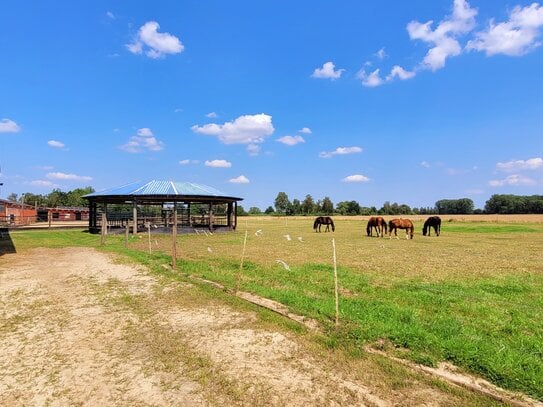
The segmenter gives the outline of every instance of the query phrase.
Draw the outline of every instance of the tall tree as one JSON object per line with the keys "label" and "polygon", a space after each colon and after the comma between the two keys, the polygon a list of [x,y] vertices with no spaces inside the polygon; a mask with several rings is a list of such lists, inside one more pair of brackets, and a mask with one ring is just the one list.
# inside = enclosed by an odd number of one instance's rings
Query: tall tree
{"label": "tall tree", "polygon": [[301,204],[301,209],[303,214],[308,215],[313,213],[315,204],[313,199],[311,195],[309,193],[305,198]]}
{"label": "tall tree", "polygon": [[326,197],[323,198],[322,202],[322,206],[321,208],[323,213],[327,215],[329,215],[333,214],[334,210],[334,206],[333,203],[330,198],[326,196]]}
{"label": "tall tree", "polygon": [[274,202],[275,207],[276,211],[283,214],[287,214],[290,206],[291,206],[288,196],[285,192],[279,192]]}

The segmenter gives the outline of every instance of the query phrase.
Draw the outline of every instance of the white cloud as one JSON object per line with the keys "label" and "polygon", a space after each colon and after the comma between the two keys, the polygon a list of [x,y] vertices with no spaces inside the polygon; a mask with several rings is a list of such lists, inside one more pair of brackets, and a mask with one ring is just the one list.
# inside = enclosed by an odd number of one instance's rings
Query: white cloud
{"label": "white cloud", "polygon": [[46,143],[51,147],[56,148],[64,148],[65,146],[65,144],[63,142],[55,140],[50,140]]}
{"label": "white cloud", "polygon": [[506,162],[498,162],[496,166],[498,170],[506,172],[512,172],[524,170],[535,170],[543,168],[543,158],[538,157],[525,160],[514,160]]}
{"label": "white cloud", "polygon": [[381,60],[387,57],[388,56],[385,51],[385,49],[384,47],[375,53],[375,55],[376,57]]}
{"label": "white cloud", "polygon": [[222,124],[215,124],[213,123],[200,126],[195,125],[191,127],[192,131],[199,134],[215,136],[224,144],[248,144],[256,145],[264,142],[266,137],[272,135],[275,130],[272,123],[272,115],[262,114],[240,116],[233,121]]}
{"label": "white cloud", "polygon": [[240,177],[233,178],[228,181],[228,182],[232,183],[241,184],[246,184],[250,183],[249,179],[243,175],[238,176]]}
{"label": "white cloud", "polygon": [[88,176],[81,176],[73,174],[68,174],[60,172],[56,172],[52,173],[48,173],[46,176],[48,179],[59,180],[84,181],[88,181],[92,180],[92,177]]}
{"label": "white cloud", "polygon": [[305,141],[302,137],[298,135],[294,136],[288,136],[288,135],[282,137],[276,140],[279,142],[289,146],[293,146],[300,143],[305,143]]}
{"label": "white cloud", "polygon": [[356,175],[351,175],[346,177],[342,179],[342,182],[349,183],[353,183],[368,182],[370,179],[367,177],[363,175],[355,174]]}
{"label": "white cloud", "polygon": [[426,168],[430,168],[431,166],[427,161],[423,161],[419,164],[423,167]]}
{"label": "white cloud", "polygon": [[113,20],[117,19],[116,18],[114,14],[111,11],[107,11],[106,13],[107,17]]}
{"label": "white cloud", "polygon": [[360,153],[364,150],[362,148],[355,146],[351,147],[340,147],[336,148],[336,150],[329,152],[323,152],[319,153],[319,157],[322,158],[330,158],[336,155],[344,155],[349,154]]}
{"label": "white cloud", "polygon": [[0,133],[16,133],[20,132],[21,129],[19,125],[15,122],[9,119],[5,118],[0,121]]}
{"label": "white cloud", "polygon": [[131,137],[127,143],[118,147],[126,152],[133,153],[138,153],[142,152],[146,150],[153,151],[158,151],[163,150],[164,144],[155,137],[152,132],[149,128],[141,128],[137,130],[137,135]]}
{"label": "white cloud", "polygon": [[211,118],[217,118],[218,116],[216,112],[209,112],[211,113],[207,113],[206,116],[206,117]]}
{"label": "white cloud", "polygon": [[199,161],[197,160],[183,159],[185,160],[180,160],[179,163],[181,165],[195,164],[199,164]]}
{"label": "white cloud", "polygon": [[475,17],[477,14],[477,9],[470,7],[469,3],[465,0],[454,0],[453,11],[452,15],[442,20],[433,31],[431,27],[433,23],[431,20],[423,24],[417,21],[411,21],[407,26],[407,30],[411,39],[424,41],[432,46],[424,58],[422,63],[422,67],[434,71],[443,68],[448,57],[461,55],[462,49],[457,39],[461,35],[469,33],[475,27]]}
{"label": "white cloud", "polygon": [[229,168],[232,166],[231,162],[229,162],[225,160],[220,160],[216,159],[218,160],[210,160],[212,161],[206,160],[205,162],[205,166],[217,168]]}
{"label": "white cloud", "polygon": [[30,182],[29,181],[29,185],[36,187],[43,188],[53,188],[60,187],[60,185],[58,185],[50,181],[46,180],[34,180]]}
{"label": "white cloud", "polygon": [[339,69],[335,70],[335,66],[333,62],[330,61],[323,64],[322,68],[316,68],[310,77],[322,79],[328,79],[335,80],[340,78],[345,69]]}
{"label": "white cloud", "polygon": [[302,129],[298,130],[298,133],[308,134],[312,134],[312,133],[311,129],[307,127],[303,127]]}
{"label": "white cloud", "polygon": [[537,182],[527,177],[521,176],[523,175],[514,174],[509,176],[504,179],[498,180],[493,180],[489,181],[489,185],[493,187],[510,186],[514,186],[533,185]]}
{"label": "white cloud", "polygon": [[504,54],[510,56],[521,56],[531,51],[535,48],[541,45],[541,41],[537,41],[540,34],[540,29],[543,25],[543,7],[534,2],[529,6],[522,8],[519,6],[514,7],[509,16],[509,20],[501,23],[495,24],[492,19],[489,23],[488,28],[484,31],[476,33],[474,40],[469,41],[466,47],[469,50],[475,50],[485,52],[487,56],[499,54]]}
{"label": "white cloud", "polygon": [[416,76],[416,72],[412,71],[408,71],[398,65],[395,65],[392,69],[390,73],[386,78],[387,81],[390,81],[396,78],[398,78],[401,80],[407,80],[412,78]]}
{"label": "white cloud", "polygon": [[181,108],[175,108],[174,111],[174,113],[178,113],[183,111],[183,109]]}
{"label": "white cloud", "polygon": [[164,57],[167,54],[175,54],[183,52],[184,46],[178,38],[168,33],[159,33],[158,30],[160,26],[156,21],[149,21],[140,27],[136,39],[131,43],[126,45],[127,49],[134,54],[141,54],[145,50],[145,54],[150,58],[155,59]]}
{"label": "white cloud", "polygon": [[262,148],[258,145],[254,144],[249,144],[247,147],[247,152],[252,156],[256,156],[260,153],[261,149]]}
{"label": "white cloud", "polygon": [[357,78],[362,81],[362,85],[368,87],[377,87],[383,84],[384,84],[384,82],[379,73],[380,69],[375,70],[369,74],[366,73],[364,69],[361,69],[357,74]]}

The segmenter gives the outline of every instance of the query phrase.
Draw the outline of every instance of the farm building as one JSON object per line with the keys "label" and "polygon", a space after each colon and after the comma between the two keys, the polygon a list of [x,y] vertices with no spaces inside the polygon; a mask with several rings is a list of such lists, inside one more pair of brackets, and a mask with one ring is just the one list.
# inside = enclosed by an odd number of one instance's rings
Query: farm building
{"label": "farm building", "polygon": [[102,222],[105,217],[105,224],[110,231],[128,227],[135,234],[140,230],[150,229],[164,231],[176,224],[178,228],[184,228],[190,230],[198,228],[235,230],[237,222],[237,202],[244,198],[232,197],[214,188],[204,185],[186,182],[152,180],[145,182],[139,181],[111,189],[93,193],[84,196],[89,202],[89,232],[98,233],[102,227]]}
{"label": "farm building", "polygon": [[0,199],[0,225],[5,226],[14,226],[30,224],[36,221],[37,212],[34,206],[3,199]]}
{"label": "farm building", "polygon": [[86,207],[58,207],[54,208],[37,208],[37,222],[47,222],[50,216],[53,222],[62,221],[80,221],[89,219],[89,209]]}

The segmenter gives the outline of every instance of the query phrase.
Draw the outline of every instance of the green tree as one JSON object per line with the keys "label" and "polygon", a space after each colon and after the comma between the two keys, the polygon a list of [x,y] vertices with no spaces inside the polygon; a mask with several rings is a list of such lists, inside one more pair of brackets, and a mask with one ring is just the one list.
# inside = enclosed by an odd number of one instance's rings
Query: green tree
{"label": "green tree", "polygon": [[242,205],[237,205],[236,212],[237,216],[247,216],[247,212],[244,209]]}
{"label": "green tree", "polygon": [[301,204],[299,200],[297,199],[293,199],[292,204],[292,210],[294,215],[299,215],[302,213]]}
{"label": "green tree", "polygon": [[322,212],[326,215],[332,215],[334,212],[334,207],[333,203],[330,198],[326,196],[326,197],[323,198],[322,203],[322,208],[321,206]]}
{"label": "green tree", "polygon": [[267,208],[266,209],[264,213],[268,215],[275,213],[274,207],[270,206]]}
{"label": "green tree", "polygon": [[12,193],[7,196],[7,200],[15,202],[17,202],[18,196],[18,194],[14,193]]}
{"label": "green tree", "polygon": [[262,214],[262,211],[257,207],[250,207],[248,213],[250,215],[258,215]]}
{"label": "green tree", "polygon": [[345,201],[339,202],[336,206],[336,212],[337,212],[342,215],[356,215],[360,214],[361,207],[360,207],[359,203],[353,200],[354,201]]}
{"label": "green tree", "polygon": [[301,210],[303,214],[308,215],[313,214],[314,209],[315,205],[314,201],[311,195],[308,194],[302,202],[301,205]]}
{"label": "green tree", "polygon": [[287,213],[291,204],[289,200],[288,195],[284,192],[279,192],[274,202],[275,210],[280,213],[284,214],[288,214]]}

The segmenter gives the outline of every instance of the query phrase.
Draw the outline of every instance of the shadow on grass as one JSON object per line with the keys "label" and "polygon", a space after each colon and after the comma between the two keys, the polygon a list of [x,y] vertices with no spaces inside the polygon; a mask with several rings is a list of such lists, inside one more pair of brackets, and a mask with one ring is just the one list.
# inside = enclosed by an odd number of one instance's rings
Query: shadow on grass
{"label": "shadow on grass", "polygon": [[0,256],[2,256],[6,254],[16,253],[16,249],[11,238],[9,231],[7,228],[0,228]]}

